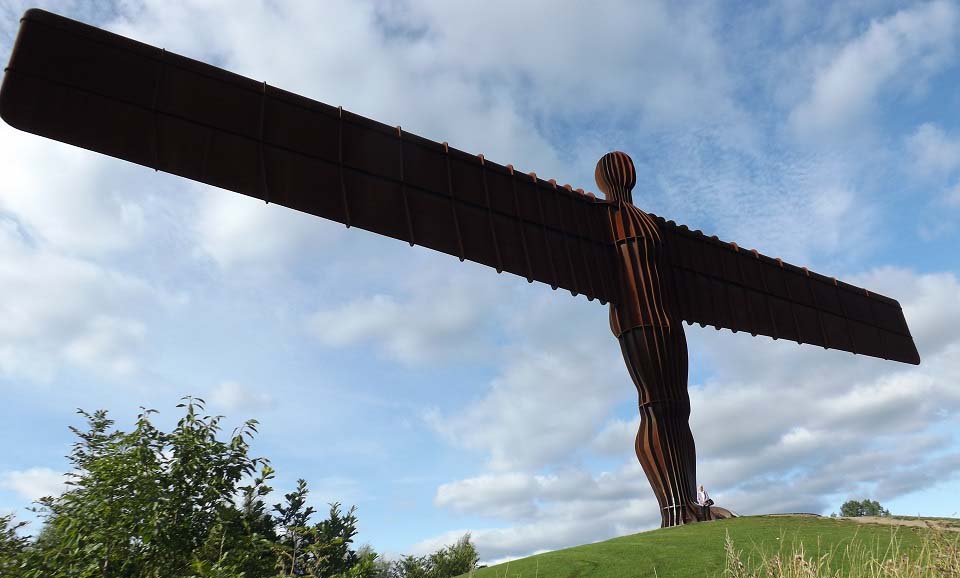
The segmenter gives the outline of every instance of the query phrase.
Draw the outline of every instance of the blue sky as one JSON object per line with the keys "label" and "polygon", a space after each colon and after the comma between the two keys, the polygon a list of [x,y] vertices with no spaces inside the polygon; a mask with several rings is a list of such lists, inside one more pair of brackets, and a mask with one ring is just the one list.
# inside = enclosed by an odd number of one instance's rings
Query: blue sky
{"label": "blue sky", "polygon": [[[411,131],[544,177],[594,191],[593,165],[608,149],[628,151],[638,167],[637,206],[722,238],[896,298],[903,306],[924,363],[917,367],[690,326],[692,424],[698,447],[698,476],[719,503],[741,513],[836,511],[846,498],[872,497],[901,514],[954,515],[957,511],[960,320],[960,118],[960,7],[954,2],[717,3],[492,1],[472,4],[435,1],[266,2],[125,0],[116,2],[38,2],[49,9]],[[360,539],[391,555],[428,552],[470,530],[486,561],[574,545],[658,526],[657,506],[633,454],[637,402],[602,305],[473,264],[18,132],[5,124],[0,129],[0,391],[0,508],[24,515],[31,500],[59,489],[78,409],[108,409],[121,426],[131,423],[141,405],[159,409],[158,423],[170,427],[181,395],[201,396],[232,425],[254,416],[262,425],[253,450],[274,462],[278,498],[305,477],[316,506],[335,500],[359,506]],[[0,56],[7,59],[24,2],[0,0]]]}

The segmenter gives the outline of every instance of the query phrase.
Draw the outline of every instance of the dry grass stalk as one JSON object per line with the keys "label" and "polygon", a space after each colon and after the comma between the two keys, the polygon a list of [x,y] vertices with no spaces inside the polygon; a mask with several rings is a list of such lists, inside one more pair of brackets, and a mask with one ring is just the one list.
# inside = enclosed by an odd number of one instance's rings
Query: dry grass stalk
{"label": "dry grass stalk", "polygon": [[737,550],[728,532],[724,545],[726,560],[724,576],[728,578],[960,578],[960,535],[930,525],[924,534],[919,552],[902,552],[900,540],[894,531],[888,547],[882,552],[878,542],[872,548],[854,538],[843,550],[839,558],[835,560],[835,551],[812,556],[805,552],[803,544],[794,543],[790,552],[785,551],[784,535],[780,539],[781,549],[771,555],[756,546],[753,555],[745,556],[743,550]]}

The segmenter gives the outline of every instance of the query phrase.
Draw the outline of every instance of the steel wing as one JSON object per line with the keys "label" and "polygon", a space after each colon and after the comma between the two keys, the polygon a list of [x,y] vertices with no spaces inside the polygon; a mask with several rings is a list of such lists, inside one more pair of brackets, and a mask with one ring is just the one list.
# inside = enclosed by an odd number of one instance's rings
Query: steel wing
{"label": "steel wing", "polygon": [[684,321],[783,339],[913,364],[920,364],[919,355],[908,328],[900,305],[896,300],[739,247],[652,215],[658,223],[666,245],[667,258],[672,266],[673,289]]}
{"label": "steel wing", "polygon": [[617,286],[609,226],[602,201],[453,148],[243,76],[35,8],[25,13],[0,93],[0,117],[18,129],[346,224],[483,264],[605,302],[616,301]]}

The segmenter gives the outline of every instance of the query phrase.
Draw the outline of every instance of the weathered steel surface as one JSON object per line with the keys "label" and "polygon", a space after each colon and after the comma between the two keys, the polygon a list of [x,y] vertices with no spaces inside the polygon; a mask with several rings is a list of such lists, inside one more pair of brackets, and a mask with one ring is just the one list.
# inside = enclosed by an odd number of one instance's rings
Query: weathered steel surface
{"label": "weathered steel surface", "polygon": [[5,121],[17,128],[98,152],[457,256],[605,302],[614,299],[616,283],[602,201],[431,140],[239,75],[40,10],[25,14],[0,95],[0,111]]}
{"label": "weathered steel surface", "polygon": [[895,300],[750,250],[705,235],[651,214],[667,247],[667,258],[672,274],[671,291],[675,293],[680,317],[686,321],[781,339],[918,365],[920,359],[899,303]]}
{"label": "weathered steel surface", "polygon": [[[605,201],[484,159],[322,103],[41,10],[26,12],[0,91],[0,117],[16,128],[60,141],[426,247],[584,295],[610,304],[610,322],[639,395],[641,422],[636,452],[661,506],[663,526],[696,520],[701,510],[694,506],[696,478],[695,447],[688,423],[687,349],[681,320],[916,364],[920,359],[897,301],[687,229],[636,208],[631,197],[636,177],[631,159],[622,152],[606,154],[597,165],[596,181],[607,197]],[[713,507],[714,517],[730,515],[725,509]]]}
{"label": "weathered steel surface", "polygon": [[635,169],[631,159],[623,152],[605,154],[598,162],[595,173],[596,181],[610,205],[609,213],[619,268],[623,299],[610,305],[610,327],[619,342],[628,371],[638,391],[641,421],[635,444],[636,454],[658,500],[663,526],[673,526],[696,520],[701,510],[695,505],[696,489],[696,460],[694,440],[689,426],[690,404],[687,388],[688,364],[687,345],[674,293],[670,289],[669,266],[664,257],[664,240],[654,219],[632,204],[632,189],[636,181]]}

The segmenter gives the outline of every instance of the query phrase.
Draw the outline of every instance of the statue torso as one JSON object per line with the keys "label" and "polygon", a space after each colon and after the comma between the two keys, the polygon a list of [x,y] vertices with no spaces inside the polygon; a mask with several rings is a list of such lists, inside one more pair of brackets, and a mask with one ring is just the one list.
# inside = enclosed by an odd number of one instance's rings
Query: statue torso
{"label": "statue torso", "polygon": [[609,213],[616,243],[617,259],[619,264],[622,301],[619,305],[611,304],[610,322],[612,331],[618,336],[631,329],[641,326],[671,326],[680,323],[672,308],[672,296],[667,293],[669,286],[664,276],[668,269],[663,263],[663,243],[657,223],[644,212],[630,203],[610,204]]}

